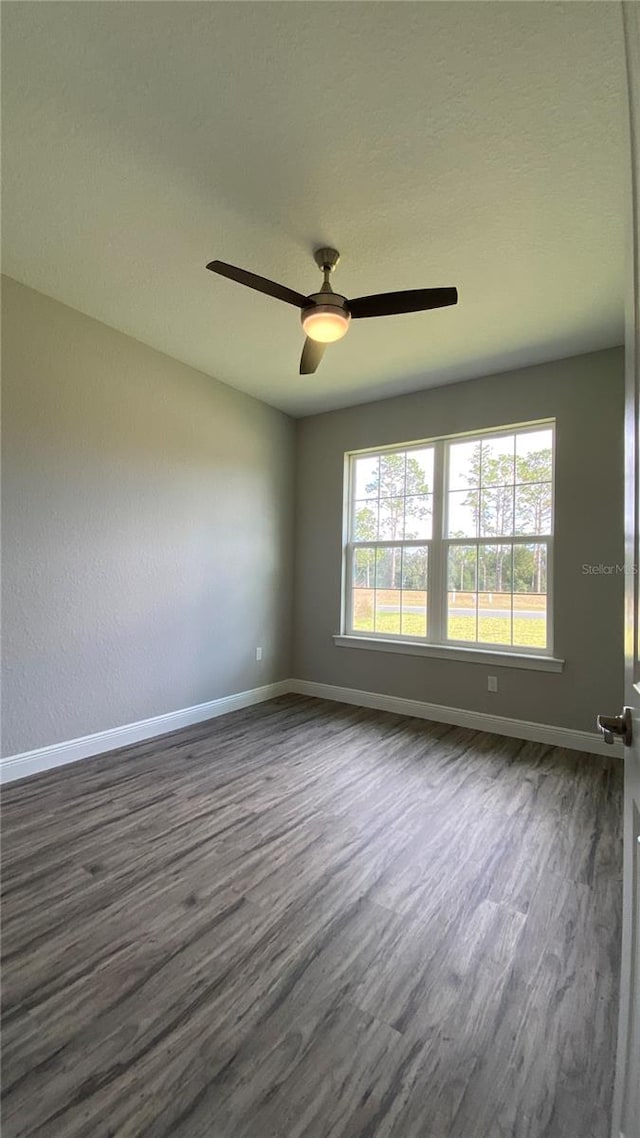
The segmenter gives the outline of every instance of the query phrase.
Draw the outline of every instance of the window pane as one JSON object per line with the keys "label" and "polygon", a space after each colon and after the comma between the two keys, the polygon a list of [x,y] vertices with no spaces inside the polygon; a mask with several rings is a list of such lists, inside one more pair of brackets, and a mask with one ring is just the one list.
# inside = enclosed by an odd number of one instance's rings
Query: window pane
{"label": "window pane", "polygon": [[513,435],[494,438],[486,438],[482,440],[481,463],[481,486],[504,485],[512,484],[514,480],[514,462],[515,440]]}
{"label": "window pane", "polygon": [[428,549],[423,547],[404,548],[402,562],[401,628],[401,634],[425,637],[427,633],[427,581]]}
{"label": "window pane", "polygon": [[553,433],[551,428],[544,428],[538,431],[531,431],[518,434],[516,438],[516,483],[531,482],[551,481],[552,475],[552,443]]}
{"label": "window pane", "polygon": [[432,495],[424,495],[422,496],[413,496],[405,498],[404,536],[406,540],[427,539],[432,537]]}
{"label": "window pane", "polygon": [[372,631],[374,624],[374,594],[375,572],[375,551],[371,549],[355,549],[353,560],[352,624],[353,629],[357,631]]}
{"label": "window pane", "polygon": [[380,497],[395,497],[405,495],[405,452],[385,453],[380,456],[380,471],[379,475]]}
{"label": "window pane", "polygon": [[375,585],[376,589],[386,589],[401,588],[401,557],[402,551],[400,546],[381,548],[376,550],[376,578]]}
{"label": "window pane", "polygon": [[471,546],[450,546],[448,553],[448,608],[447,635],[449,639],[505,646],[543,648],[547,647],[547,589],[546,544],[526,543]]}
{"label": "window pane", "polygon": [[514,593],[546,593],[547,587],[546,545],[542,543],[515,543],[513,553]]}
{"label": "window pane", "polygon": [[378,498],[378,480],[379,456],[364,456],[354,459],[354,475],[353,479],[354,495],[355,499],[365,499]]}
{"label": "window pane", "polygon": [[402,497],[388,498],[380,498],[379,509],[379,540],[399,540],[403,538],[404,522],[404,508],[405,499]]}
{"label": "window pane", "polygon": [[401,629],[402,550],[399,546],[376,550],[376,586],[374,631],[390,634],[394,633],[399,634]]}
{"label": "window pane", "polygon": [[550,482],[530,483],[517,486],[515,492],[515,534],[546,534],[551,532],[552,496],[552,487]]}
{"label": "window pane", "polygon": [[425,494],[433,491],[434,480],[433,476],[434,454],[433,448],[426,448],[407,452],[406,461],[406,495]]}
{"label": "window pane", "polygon": [[475,440],[456,443],[451,443],[448,448],[448,490],[458,490],[466,488],[479,486],[480,480],[481,450],[481,441]]}
{"label": "window pane", "polygon": [[513,555],[514,594],[513,601],[513,644],[519,646],[545,648],[547,644],[547,555],[546,545],[539,543],[515,544]]}
{"label": "window pane", "polygon": [[476,599],[477,575],[477,546],[450,546],[448,555],[447,637],[450,639],[472,641],[476,641],[477,608]]}
{"label": "window pane", "polygon": [[374,597],[374,593],[373,589],[364,589],[356,588],[353,591],[352,608],[352,626],[354,631],[367,632],[373,631]]}
{"label": "window pane", "polygon": [[401,590],[377,590],[376,595],[375,618],[375,631],[386,634],[401,634]]}
{"label": "window pane", "polygon": [[382,634],[426,637],[427,625],[427,547],[411,547],[404,551],[400,545],[383,549],[355,548],[353,554],[352,593],[352,630],[359,632],[377,632]]}
{"label": "window pane", "polygon": [[478,553],[478,587],[480,591],[488,593],[511,593],[512,585],[512,549],[511,545],[496,544],[498,545],[480,545]]}
{"label": "window pane", "polygon": [[479,508],[479,491],[475,490],[468,491],[456,491],[448,494],[448,525],[447,532],[449,537],[462,537],[477,536],[478,530]]}
{"label": "window pane", "polygon": [[512,593],[480,592],[478,596],[478,642],[499,645],[510,645],[512,641]]}
{"label": "window pane", "polygon": [[513,485],[489,488],[480,490],[480,536],[510,536],[513,532],[514,496]]}
{"label": "window pane", "polygon": [[477,632],[477,594],[473,592],[464,593],[455,591],[449,591],[448,598],[447,637],[451,640],[470,641],[475,643]]}
{"label": "window pane", "polygon": [[353,583],[354,587],[365,588],[373,588],[375,583],[375,550],[364,548],[354,549],[353,564]]}
{"label": "window pane", "polygon": [[359,500],[354,502],[353,525],[353,541],[374,541],[378,539],[378,501]]}
{"label": "window pane", "polygon": [[[526,595],[514,595],[513,620],[513,646],[543,649],[547,647],[547,594],[530,594]],[[526,604],[526,608],[521,607]]]}
{"label": "window pane", "polygon": [[457,590],[461,592],[476,591],[477,587],[477,561],[478,551],[476,545],[451,545],[448,551],[448,590]]}

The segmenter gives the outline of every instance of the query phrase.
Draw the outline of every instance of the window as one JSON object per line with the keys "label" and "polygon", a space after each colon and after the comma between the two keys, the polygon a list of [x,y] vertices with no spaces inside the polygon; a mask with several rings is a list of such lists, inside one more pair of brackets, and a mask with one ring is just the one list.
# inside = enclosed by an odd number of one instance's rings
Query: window
{"label": "window", "polygon": [[546,422],[347,455],[349,501],[345,555],[345,630],[348,635],[429,644],[479,648],[527,654],[551,655],[550,573],[552,561],[554,424]]}

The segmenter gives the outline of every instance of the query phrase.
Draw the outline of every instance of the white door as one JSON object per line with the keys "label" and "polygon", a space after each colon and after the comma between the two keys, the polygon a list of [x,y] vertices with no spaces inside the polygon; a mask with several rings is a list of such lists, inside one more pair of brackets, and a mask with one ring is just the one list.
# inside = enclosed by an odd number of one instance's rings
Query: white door
{"label": "white door", "polygon": [[640,286],[640,6],[633,0],[622,5],[625,37],[630,126],[629,265],[625,342],[626,364],[625,483],[626,584],[625,611],[625,700],[631,716],[631,743],[625,749],[623,915],[622,964],[616,1086],[613,1123],[613,1138],[640,1138],[640,595]]}

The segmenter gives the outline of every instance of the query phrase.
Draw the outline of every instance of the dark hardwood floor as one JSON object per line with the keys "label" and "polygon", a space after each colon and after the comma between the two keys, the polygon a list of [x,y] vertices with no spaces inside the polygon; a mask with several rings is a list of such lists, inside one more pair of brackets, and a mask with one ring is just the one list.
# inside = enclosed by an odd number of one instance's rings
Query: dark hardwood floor
{"label": "dark hardwood floor", "polygon": [[621,887],[621,762],[338,704],[292,696],[10,785],[3,792],[3,1138],[58,1136],[81,1138],[608,1138],[615,1051]]}

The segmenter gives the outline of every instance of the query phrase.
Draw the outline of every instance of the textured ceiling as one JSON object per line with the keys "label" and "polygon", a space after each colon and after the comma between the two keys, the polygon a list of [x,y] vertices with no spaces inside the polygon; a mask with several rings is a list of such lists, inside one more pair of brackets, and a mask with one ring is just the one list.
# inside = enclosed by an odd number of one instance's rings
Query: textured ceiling
{"label": "textured ceiling", "polygon": [[[297,415],[621,343],[623,335],[623,244],[624,124],[622,39],[618,3],[324,3],[306,3],[3,3],[3,271],[205,372]],[[342,343],[330,348],[316,376],[298,376],[302,334],[296,310],[212,275],[203,266],[216,256],[310,293],[320,281],[311,254],[317,244],[335,244],[343,255],[334,286],[349,295],[424,286],[457,285],[461,303],[444,311],[357,322]]]}

